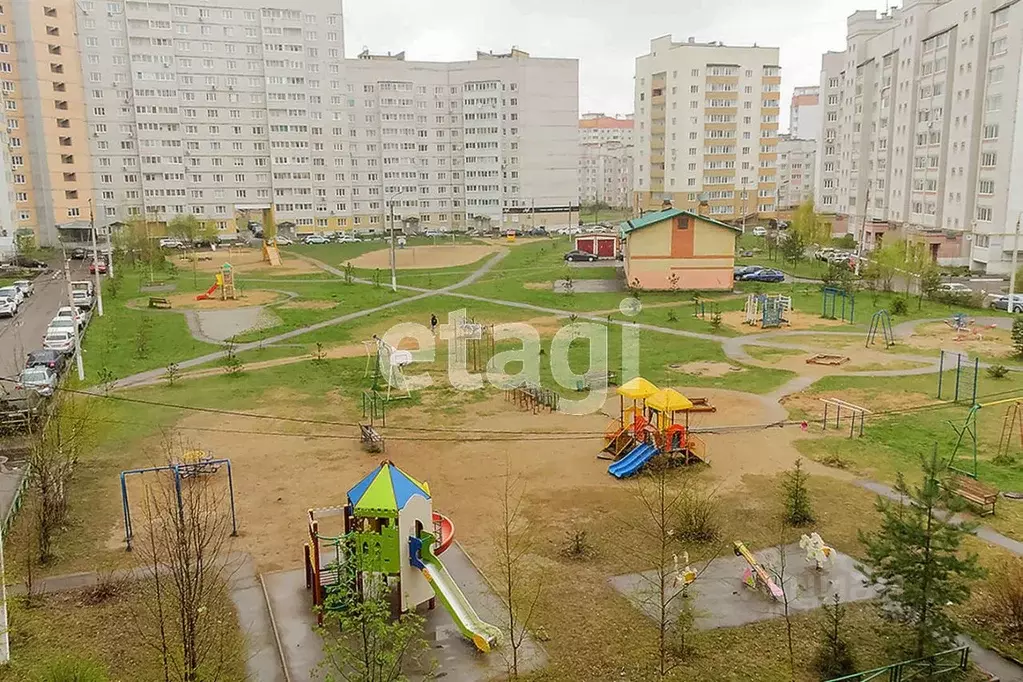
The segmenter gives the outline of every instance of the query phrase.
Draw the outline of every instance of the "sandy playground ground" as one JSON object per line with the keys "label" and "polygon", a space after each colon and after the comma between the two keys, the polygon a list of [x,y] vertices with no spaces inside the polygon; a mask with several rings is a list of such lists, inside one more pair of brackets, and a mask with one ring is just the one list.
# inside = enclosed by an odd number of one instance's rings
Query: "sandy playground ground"
{"label": "sandy playground ground", "polygon": [[173,294],[166,296],[171,305],[172,310],[190,309],[207,310],[221,310],[260,306],[266,305],[283,299],[284,295],[278,292],[253,289],[239,289],[236,299],[221,300],[219,287],[212,295],[212,299],[202,300],[196,300],[197,293],[185,293]]}
{"label": "sandy playground ground", "polygon": [[[423,269],[453,267],[471,264],[499,250],[497,246],[467,245],[438,245],[436,246],[418,246],[396,249],[396,267],[400,269]],[[390,268],[389,249],[382,249],[364,254],[350,261],[354,267],[367,269]]]}
{"label": "sandy playground ground", "polygon": [[971,353],[997,357],[1002,356],[1008,357],[1012,352],[1011,334],[1008,330],[988,327],[976,324],[971,325],[969,329],[959,333],[944,322],[938,322],[918,325],[914,330],[912,336],[905,340],[906,345],[916,348],[928,350],[963,350]]}
{"label": "sandy playground ground", "polygon": [[[823,318],[816,314],[793,310],[785,312],[784,318],[789,322],[776,329],[789,330],[803,330],[820,327],[839,327],[847,325],[842,321]],[[722,313],[722,322],[730,328],[745,334],[759,333],[763,331],[759,325],[749,325],[744,323],[746,313],[742,310],[728,311]]]}
{"label": "sandy playground ground", "polygon": [[230,263],[236,271],[241,273],[264,269],[269,270],[275,275],[291,275],[321,272],[316,266],[304,260],[291,255],[282,250],[281,255],[282,261],[280,266],[273,267],[262,261],[262,248],[234,247],[224,247],[215,251],[205,250],[178,257],[173,259],[175,265],[181,270],[190,270],[192,266],[190,258],[210,258],[206,260],[197,260],[195,264],[196,270],[203,273],[214,273],[219,271],[224,263]]}
{"label": "sandy playground ground", "polygon": [[[343,504],[347,490],[386,457],[430,484],[436,509],[453,519],[458,539],[475,552],[491,554],[500,514],[500,496],[507,464],[521,480],[528,517],[561,535],[581,523],[613,513],[632,498],[632,483],[616,480],[607,473],[608,462],[597,458],[610,414],[618,416],[618,397],[611,396],[605,406],[606,413],[584,416],[525,412],[496,395],[463,412],[467,417],[440,416],[421,407],[388,410],[387,427],[379,429],[386,441],[385,454],[369,454],[360,447],[355,427],[312,425],[232,417],[228,425],[220,415],[192,414],[175,425],[192,444],[232,461],[240,534],[232,548],[253,553],[261,572],[301,566],[308,508]],[[776,428],[703,435],[711,464],[704,473],[719,490],[738,488],[746,474],[772,474],[791,468],[799,455],[791,441],[804,436],[798,428]],[[688,394],[707,397],[719,411],[691,415],[691,427],[742,424],[765,424],[785,418],[785,409],[750,394],[700,388],[684,391]],[[273,405],[273,415],[309,417],[308,398],[286,390],[272,390],[263,396],[262,405]],[[350,420],[355,408],[334,394],[326,394],[317,405],[333,409],[333,419]],[[119,547],[124,535],[120,515],[110,510],[108,548]],[[131,482],[130,496],[139,501],[152,480],[140,475]],[[144,444],[138,456],[161,457],[159,436]],[[231,426],[232,432],[188,431]],[[118,498],[116,477],[109,482],[112,498]],[[141,520],[144,516],[140,509],[132,514]],[[427,402],[439,399],[425,395]]]}

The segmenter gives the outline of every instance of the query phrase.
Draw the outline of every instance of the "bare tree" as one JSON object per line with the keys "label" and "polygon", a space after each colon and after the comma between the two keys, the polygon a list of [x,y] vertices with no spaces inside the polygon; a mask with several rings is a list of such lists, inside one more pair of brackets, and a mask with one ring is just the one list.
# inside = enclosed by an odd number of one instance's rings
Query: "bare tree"
{"label": "bare tree", "polygon": [[[135,622],[146,643],[160,656],[165,682],[216,682],[230,670],[239,652],[224,634],[223,622],[234,617],[228,600],[227,583],[230,578],[227,553],[227,540],[230,530],[223,494],[210,474],[196,471],[176,481],[173,472],[151,474],[162,478],[148,485],[142,500],[143,527],[135,546],[135,554],[141,574],[148,584],[137,600]],[[166,444],[165,452],[175,452],[174,445]]]}
{"label": "bare tree", "polygon": [[89,417],[89,406],[85,401],[72,398],[56,397],[50,406],[50,410],[36,431],[30,431],[29,484],[36,495],[36,519],[38,555],[40,562],[47,563],[53,558],[53,537],[66,526],[69,513],[69,486],[80,456],[92,442],[95,432]]}
{"label": "bare tree", "polygon": [[510,653],[506,656],[509,678],[516,679],[519,673],[519,652],[525,640],[527,629],[532,621],[543,590],[542,580],[538,579],[530,585],[524,561],[531,548],[531,536],[521,528],[523,520],[520,514],[523,498],[520,482],[512,473],[510,460],[506,459],[506,463],[501,500],[501,525],[498,532],[498,563],[501,582],[502,595],[508,608],[507,624]]}
{"label": "bare tree", "polygon": [[771,568],[782,595],[783,616],[785,621],[788,653],[791,679],[795,680],[795,659],[793,635],[793,626],[791,618],[789,590],[785,584],[786,578],[787,561],[786,548],[784,538],[785,532],[783,520],[779,533],[779,537],[776,549],[778,556],[777,566]]}
{"label": "bare tree", "polygon": [[[677,538],[687,525],[686,509],[691,508],[699,493],[689,476],[684,476],[673,485],[670,464],[657,459],[647,466],[647,473],[636,483],[635,496],[642,506],[642,513],[634,520],[626,520],[631,536],[637,539],[637,545],[629,548],[633,557],[645,567],[653,565],[654,569],[640,574],[648,589],[639,597],[643,604],[651,607],[658,629],[658,648],[657,673],[660,678],[668,677],[681,663],[686,652],[684,636],[692,624],[692,611],[688,606],[675,603],[687,597],[687,583],[681,583],[676,558],[683,550]],[[719,552],[713,549],[707,553],[703,565],[689,577],[695,579],[707,569]]]}

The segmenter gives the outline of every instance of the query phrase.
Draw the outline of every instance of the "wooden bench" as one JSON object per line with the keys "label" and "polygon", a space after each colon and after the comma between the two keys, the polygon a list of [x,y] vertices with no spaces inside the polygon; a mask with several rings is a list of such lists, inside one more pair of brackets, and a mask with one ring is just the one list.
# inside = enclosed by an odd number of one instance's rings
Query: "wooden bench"
{"label": "wooden bench", "polygon": [[360,441],[367,450],[371,452],[383,452],[385,445],[382,436],[377,432],[373,426],[369,425],[365,425],[360,423],[359,426],[361,434]]}
{"label": "wooden bench", "polygon": [[148,301],[148,308],[166,309],[170,309],[171,305],[170,301],[165,297],[150,297]]}
{"label": "wooden bench", "polygon": [[978,507],[980,516],[995,515],[995,503],[999,494],[998,490],[969,477],[963,476],[954,476],[947,482],[947,490]]}

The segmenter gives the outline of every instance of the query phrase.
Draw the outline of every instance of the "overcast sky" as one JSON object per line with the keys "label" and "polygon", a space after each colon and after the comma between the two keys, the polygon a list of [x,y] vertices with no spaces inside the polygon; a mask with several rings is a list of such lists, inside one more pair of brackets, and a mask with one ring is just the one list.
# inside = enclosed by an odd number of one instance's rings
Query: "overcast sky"
{"label": "overcast sky", "polygon": [[346,55],[353,58],[365,47],[376,53],[406,51],[407,60],[473,60],[476,49],[506,52],[513,44],[535,56],[580,59],[580,112],[601,111],[609,114],[633,112],[634,58],[649,51],[649,39],[670,33],[677,42],[692,36],[699,41],[722,41],[726,44],[780,46],[783,72],[782,131],[788,127],[788,104],[793,86],[818,84],[821,53],[845,48],[846,17],[857,9],[885,9],[883,0],[554,0],[344,0]]}

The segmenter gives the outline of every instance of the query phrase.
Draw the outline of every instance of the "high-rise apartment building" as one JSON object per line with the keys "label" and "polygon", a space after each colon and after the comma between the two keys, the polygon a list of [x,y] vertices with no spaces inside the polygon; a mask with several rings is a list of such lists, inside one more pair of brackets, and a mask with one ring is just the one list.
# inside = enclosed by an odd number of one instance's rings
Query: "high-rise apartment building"
{"label": "high-rise apartment building", "polygon": [[15,207],[15,194],[13,173],[9,143],[10,137],[7,128],[5,116],[0,111],[0,260],[11,256],[16,252],[18,223]]}
{"label": "high-rise apartment building", "polygon": [[819,149],[820,171],[816,193],[821,207],[850,217],[850,230],[862,233],[866,248],[876,247],[887,232],[926,243],[932,257],[941,263],[969,265],[980,272],[1003,273],[1010,269],[1012,234],[1022,206],[1020,179],[1011,171],[1023,161],[1023,138],[1017,127],[1023,10],[1014,5],[990,0],[947,0],[943,2],[912,1],[879,16],[874,11],[859,11],[848,18],[847,51],[823,56],[821,83],[825,119]]}
{"label": "high-rise apartment building", "polygon": [[0,80],[9,136],[18,230],[25,234],[33,234],[42,245],[56,244],[60,227],[80,226],[89,218],[89,201],[92,197],[92,175],[84,94],[75,21],[76,3],[72,0],[2,0],[0,8]]}
{"label": "high-rise apartment building", "polygon": [[795,87],[790,105],[789,133],[791,137],[806,140],[815,140],[819,138],[822,120],[822,111],[820,103],[820,86]]}
{"label": "high-rise apartment building", "polygon": [[581,145],[579,168],[579,193],[581,201],[585,203],[601,202],[616,207],[629,207],[632,201],[633,153],[634,120],[631,115],[623,117],[610,117],[603,114],[584,114],[579,122],[579,137]]}
{"label": "high-rise apartment building", "polygon": [[817,141],[800,139],[784,134],[779,137],[778,150],[778,199],[777,204],[779,209],[789,209],[797,207],[814,196]]}
{"label": "high-rise apartment building", "polygon": [[636,142],[634,208],[641,210],[660,208],[665,201],[672,201],[675,208],[697,209],[701,201],[708,202],[710,215],[720,220],[736,219],[745,214],[757,213],[766,218],[776,213],[778,124],[781,79],[778,48],[726,46],[720,43],[673,42],[669,35],[651,40],[651,53],[636,58],[635,97]]}
{"label": "high-rise apartment building", "polygon": [[538,224],[566,224],[578,203],[578,61],[533,58],[518,49],[506,54],[479,53],[476,60],[451,63],[407,63],[403,54],[345,59],[341,0],[301,4],[247,0],[161,2],[78,0],[78,18],[99,217],[108,222],[143,216],[159,222],[189,212],[228,235],[249,217],[246,211],[272,211],[276,221],[293,223],[297,233],[342,229],[383,230],[391,200],[401,221],[450,230],[531,220]]}

